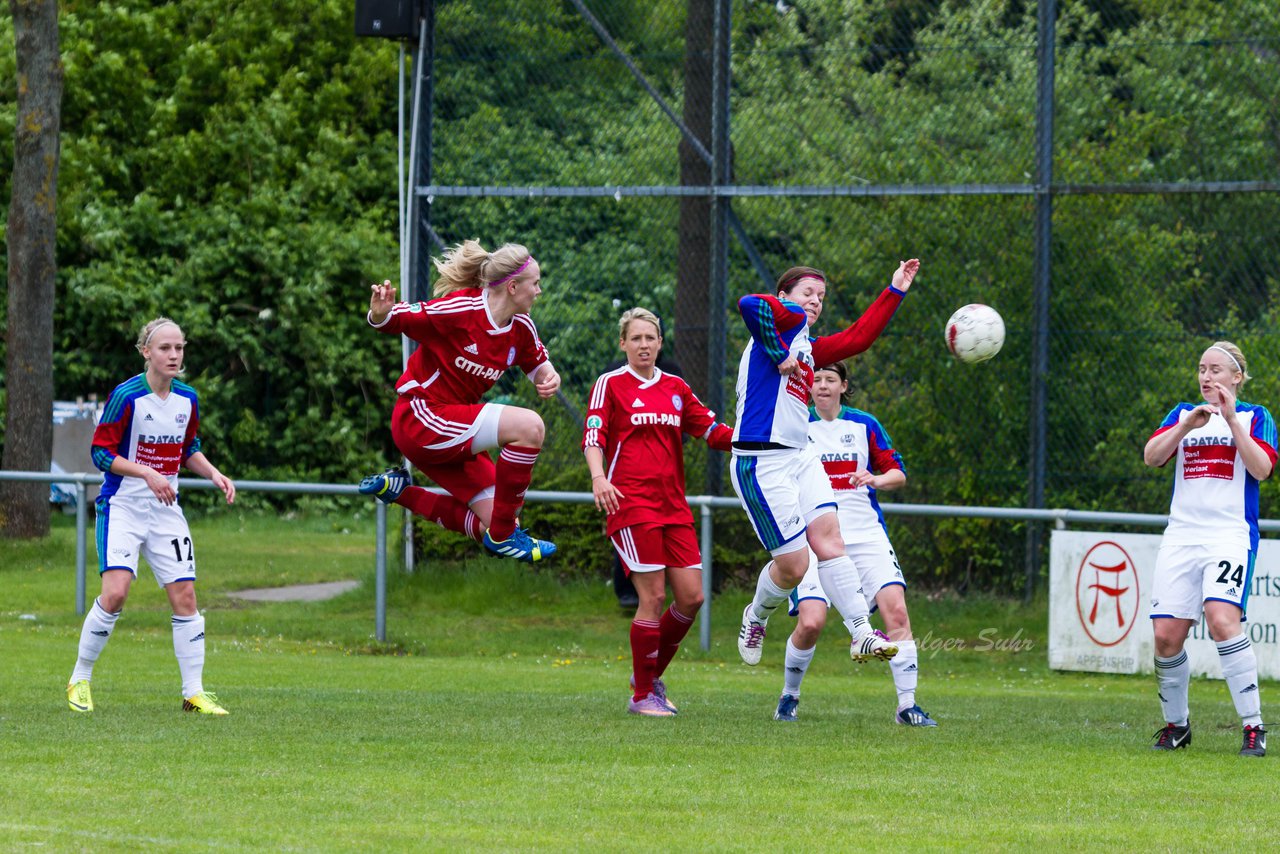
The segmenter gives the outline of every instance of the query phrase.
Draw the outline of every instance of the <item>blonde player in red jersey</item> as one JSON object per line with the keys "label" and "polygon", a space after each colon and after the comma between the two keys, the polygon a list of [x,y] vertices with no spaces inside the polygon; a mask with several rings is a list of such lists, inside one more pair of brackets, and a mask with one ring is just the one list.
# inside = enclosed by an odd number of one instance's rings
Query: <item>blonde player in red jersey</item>
{"label": "blonde player in red jersey", "polygon": [[[717,421],[684,380],[655,367],[663,342],[658,317],[644,308],[634,308],[624,313],[619,321],[620,345],[628,364],[599,376],[592,391],[584,427],[583,445],[597,507],[607,514],[606,531],[639,595],[639,603],[630,633],[633,662],[633,684],[628,713],[665,717],[676,714],[661,678],[703,602],[701,560],[691,512],[685,498],[682,433],[702,438],[714,449],[729,451],[733,430]],[[674,601],[664,612],[666,584],[670,584]]]}
{"label": "blonde player in red jersey", "polygon": [[184,371],[185,337],[181,328],[168,317],[157,317],[142,328],[135,345],[145,362],[144,372],[118,385],[109,397],[92,439],[91,456],[95,465],[104,472],[103,487],[95,504],[97,545],[102,589],[83,622],[76,663],[66,691],[70,710],[83,714],[95,710],[89,686],[95,663],[109,641],[136,576],[139,556],[145,557],[158,583],[164,588],[172,610],[172,636],[182,684],[183,710],[205,714],[227,715],[214,694],[204,691],[205,619],[198,611],[195,591],[196,561],[188,524],[178,500],[178,474],[182,465],[220,488],[228,504],[234,502],[236,487],[203,454],[198,432],[201,411],[195,389],[177,379]]}
{"label": "blonde player in red jersey", "polygon": [[[546,431],[539,414],[523,407],[481,402],[482,395],[513,365],[524,371],[542,399],[553,397],[561,383],[528,313],[541,291],[541,267],[524,246],[509,243],[490,253],[473,239],[452,247],[434,263],[439,273],[434,299],[420,303],[396,302],[396,289],[388,282],[372,286],[367,322],[382,333],[408,336],[419,344],[397,384],[399,396],[392,415],[392,438],[406,458],[449,493],[443,497],[413,484],[409,473],[400,467],[364,479],[358,489],[386,503],[396,503],[449,529],[473,538],[493,554],[531,563],[552,556],[555,544],[531,537],[516,523]],[[487,451],[500,448],[496,466]]]}
{"label": "blonde player in red jersey", "polygon": [[1203,617],[1217,648],[1225,682],[1243,726],[1241,756],[1265,756],[1267,734],[1262,719],[1256,658],[1248,632],[1243,629],[1258,544],[1259,483],[1272,475],[1277,459],[1277,428],[1271,413],[1264,407],[1239,400],[1240,389],[1249,378],[1245,356],[1235,344],[1220,340],[1203,351],[1198,366],[1198,386],[1204,403],[1180,403],[1167,414],[1144,448],[1144,463],[1155,468],[1175,461],[1174,484],[1168,523],[1158,553],[1152,583],[1151,610],[1158,692],[1166,725],[1155,733],[1153,748],[1163,750],[1186,748],[1191,742],[1188,699],[1190,667],[1184,647],[1190,629]]}

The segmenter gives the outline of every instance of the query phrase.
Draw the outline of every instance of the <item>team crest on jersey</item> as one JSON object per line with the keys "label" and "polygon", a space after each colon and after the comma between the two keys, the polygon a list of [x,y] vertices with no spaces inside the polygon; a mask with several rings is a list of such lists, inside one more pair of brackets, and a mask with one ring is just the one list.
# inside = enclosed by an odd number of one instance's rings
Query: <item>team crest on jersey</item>
{"label": "team crest on jersey", "polygon": [[419,313],[423,311],[423,307],[421,303],[417,302],[418,303],[413,303],[408,306],[408,311],[411,313]]}
{"label": "team crest on jersey", "polygon": [[677,411],[681,411],[683,407],[683,403],[682,399],[679,395],[673,394],[672,397],[672,404]]}
{"label": "team crest on jersey", "polygon": [[516,357],[516,349],[514,346],[509,348],[509,351],[507,355],[507,364],[508,366],[512,365]]}
{"label": "team crest on jersey", "polygon": [[590,429],[599,429],[604,425],[601,417],[597,415],[591,415],[586,420],[586,427]]}
{"label": "team crest on jersey", "polygon": [[187,415],[184,413],[179,413],[174,416],[175,424],[181,425],[185,424],[187,420]]}
{"label": "team crest on jersey", "polygon": [[841,443],[845,445],[852,445],[854,442],[854,438],[853,434],[846,433],[841,435]]}

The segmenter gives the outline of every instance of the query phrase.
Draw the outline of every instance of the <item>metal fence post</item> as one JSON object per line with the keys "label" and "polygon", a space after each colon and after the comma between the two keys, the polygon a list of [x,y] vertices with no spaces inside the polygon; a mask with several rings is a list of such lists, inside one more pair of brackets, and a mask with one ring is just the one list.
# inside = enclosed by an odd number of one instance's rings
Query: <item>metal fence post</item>
{"label": "metal fence post", "polygon": [[[1048,392],[1050,304],[1051,300],[1053,220],[1053,159],[1056,14],[1056,0],[1040,0],[1037,12],[1037,59],[1035,241],[1032,326],[1031,393],[1028,506],[1033,509],[1042,509],[1045,503],[1048,418],[1047,409]],[[1031,602],[1040,570],[1043,535],[1043,523],[1031,520],[1027,525],[1025,601]]]}
{"label": "metal fence post", "polygon": [[702,583],[704,600],[700,609],[700,644],[703,651],[709,651],[711,646],[711,612],[712,606],[713,568],[712,552],[713,536],[712,508],[709,498],[701,499],[700,508],[702,564]]}
{"label": "metal fence post", "polygon": [[387,520],[386,505],[377,501],[376,512],[376,547],[375,570],[375,637],[380,642],[386,642],[386,585],[387,563]]}
{"label": "metal fence post", "polygon": [[86,502],[86,488],[83,479],[75,481],[76,505],[76,543],[75,560],[76,582],[76,614],[82,617],[86,611],[86,533],[87,511],[85,506]]}

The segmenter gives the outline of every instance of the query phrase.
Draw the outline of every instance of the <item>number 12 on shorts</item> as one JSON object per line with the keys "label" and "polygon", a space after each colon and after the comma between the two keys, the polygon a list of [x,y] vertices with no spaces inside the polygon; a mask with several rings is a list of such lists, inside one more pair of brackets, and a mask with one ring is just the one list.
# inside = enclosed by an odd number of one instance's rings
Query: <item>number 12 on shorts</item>
{"label": "number 12 on shorts", "polygon": [[183,537],[181,543],[178,538],[174,538],[170,542],[175,551],[176,559],[180,561],[184,560],[181,546],[185,545],[186,549],[186,556],[185,560],[189,561],[193,560],[193,551],[191,538],[189,537]]}

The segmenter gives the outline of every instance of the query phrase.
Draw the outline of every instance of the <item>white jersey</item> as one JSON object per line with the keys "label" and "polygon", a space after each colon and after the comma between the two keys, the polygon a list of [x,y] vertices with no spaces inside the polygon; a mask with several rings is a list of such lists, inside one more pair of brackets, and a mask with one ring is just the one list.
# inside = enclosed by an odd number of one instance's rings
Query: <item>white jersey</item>
{"label": "white jersey", "polygon": [[[740,300],[739,309],[752,336],[741,356],[737,382],[736,424],[733,439],[737,453],[756,453],[762,450],[802,449],[805,445],[808,414],[808,398],[814,375],[814,363],[805,312],[796,303],[766,295],[748,295]],[[799,365],[790,375],[779,374],[777,366],[789,358],[795,358]]]}
{"label": "white jersey", "polygon": [[[1168,525],[1162,543],[1170,545],[1203,545],[1246,546],[1252,551],[1257,550],[1258,538],[1259,482],[1246,469],[1226,420],[1215,413],[1204,426],[1191,431],[1183,438],[1174,455],[1176,467]],[[1236,417],[1267,454],[1274,468],[1277,457],[1276,425],[1271,415],[1263,406],[1236,402]],[[1181,403],[1169,412],[1153,436],[1173,428],[1194,409],[1195,404]]]}
{"label": "white jersey", "polygon": [[93,437],[91,455],[96,466],[105,473],[99,502],[117,496],[158,501],[143,478],[121,476],[110,471],[112,462],[117,456],[154,470],[165,476],[176,494],[180,466],[202,448],[198,437],[199,411],[197,395],[192,387],[178,380],[172,382],[169,396],[162,398],[150,390],[144,374],[140,374],[116,387],[111,393]]}
{"label": "white jersey", "polygon": [[902,460],[880,422],[869,413],[843,406],[834,420],[827,421],[813,413],[808,427],[808,449],[820,459],[837,499],[839,524],[843,540],[847,544],[887,539],[887,531],[874,487],[854,487],[850,477],[861,470],[879,474],[893,469],[904,470]]}

